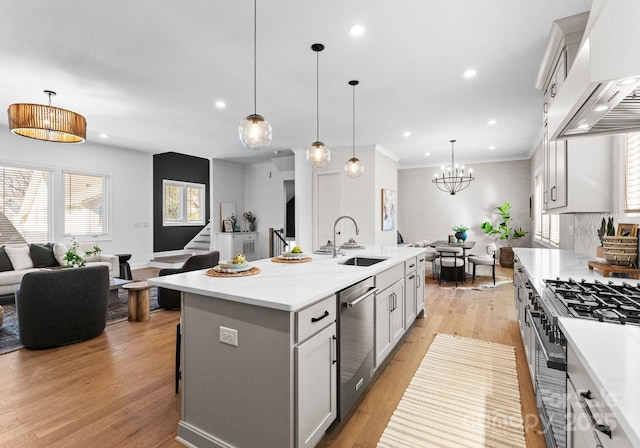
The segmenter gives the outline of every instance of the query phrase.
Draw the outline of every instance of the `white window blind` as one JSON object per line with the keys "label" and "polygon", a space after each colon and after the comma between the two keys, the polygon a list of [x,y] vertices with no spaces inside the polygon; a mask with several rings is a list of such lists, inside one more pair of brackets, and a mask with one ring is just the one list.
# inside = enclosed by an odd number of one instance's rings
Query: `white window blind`
{"label": "white window blind", "polygon": [[192,183],[168,180],[163,180],[163,189],[164,193],[163,202],[163,226],[169,226],[205,225],[205,185]]}
{"label": "white window blind", "polygon": [[48,242],[51,234],[49,206],[51,194],[50,181],[51,177],[50,172],[23,168],[6,167],[0,166],[0,244]]}
{"label": "white window blind", "polygon": [[64,172],[64,216],[65,236],[82,237],[95,237],[108,236],[109,232],[108,223],[108,198],[109,178],[105,176],[66,172]]}
{"label": "white window blind", "polygon": [[640,213],[640,132],[627,134],[626,163],[625,202],[625,213]]}

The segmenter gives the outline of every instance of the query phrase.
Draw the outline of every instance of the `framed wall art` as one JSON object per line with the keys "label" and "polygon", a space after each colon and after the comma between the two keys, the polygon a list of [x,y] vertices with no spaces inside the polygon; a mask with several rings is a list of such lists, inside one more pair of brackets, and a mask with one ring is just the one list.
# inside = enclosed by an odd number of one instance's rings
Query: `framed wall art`
{"label": "framed wall art", "polygon": [[637,237],[638,228],[638,224],[629,224],[619,223],[617,229],[617,235],[615,236],[633,237]]}
{"label": "framed wall art", "polygon": [[224,221],[223,219],[223,228],[224,232],[233,232],[234,230],[232,221],[230,220],[225,219]]}
{"label": "framed wall art", "polygon": [[396,196],[394,191],[386,189],[381,190],[382,211],[382,215],[381,219],[382,223],[382,229],[383,231],[395,229],[396,211]]}

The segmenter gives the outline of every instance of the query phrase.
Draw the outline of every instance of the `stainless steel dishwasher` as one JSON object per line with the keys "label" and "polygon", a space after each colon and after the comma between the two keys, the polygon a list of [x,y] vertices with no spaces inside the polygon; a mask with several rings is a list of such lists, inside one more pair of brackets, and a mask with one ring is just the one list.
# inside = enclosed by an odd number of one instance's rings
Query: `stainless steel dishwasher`
{"label": "stainless steel dishwasher", "polygon": [[374,294],[376,290],[373,277],[369,277],[337,293],[338,317],[339,321],[338,330],[339,357],[338,362],[340,385],[338,392],[338,421],[347,415],[354,403],[367,387],[373,375],[374,365]]}

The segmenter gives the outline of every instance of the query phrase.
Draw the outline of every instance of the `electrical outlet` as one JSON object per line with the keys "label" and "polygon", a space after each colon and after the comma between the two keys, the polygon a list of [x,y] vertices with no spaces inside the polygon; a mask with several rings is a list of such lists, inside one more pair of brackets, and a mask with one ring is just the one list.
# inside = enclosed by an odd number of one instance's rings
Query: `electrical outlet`
{"label": "electrical outlet", "polygon": [[231,345],[237,347],[238,345],[238,333],[236,329],[233,329],[221,326],[219,328],[220,333],[219,334],[219,338],[220,342],[226,344]]}

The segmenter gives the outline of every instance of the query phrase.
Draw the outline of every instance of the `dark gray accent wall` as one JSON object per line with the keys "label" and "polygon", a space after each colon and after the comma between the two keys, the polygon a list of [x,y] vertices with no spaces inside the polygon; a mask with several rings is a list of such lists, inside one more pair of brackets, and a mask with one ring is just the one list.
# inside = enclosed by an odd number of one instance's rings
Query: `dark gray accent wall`
{"label": "dark gray accent wall", "polygon": [[197,183],[206,185],[206,203],[205,222],[210,220],[210,172],[208,159],[171,152],[153,155],[153,162],[153,251],[158,252],[182,249],[202,228],[198,226],[176,226],[164,227],[162,223],[163,201],[163,179]]}

